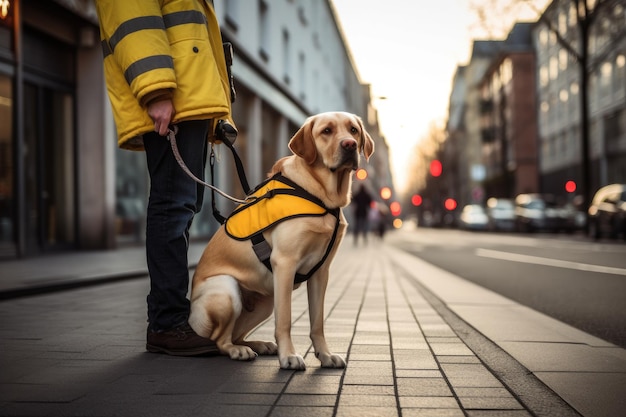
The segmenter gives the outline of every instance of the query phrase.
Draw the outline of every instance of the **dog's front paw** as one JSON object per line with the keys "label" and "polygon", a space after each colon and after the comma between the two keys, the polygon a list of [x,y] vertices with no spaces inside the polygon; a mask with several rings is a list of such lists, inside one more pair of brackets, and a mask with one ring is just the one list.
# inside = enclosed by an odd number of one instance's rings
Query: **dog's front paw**
{"label": "dog's front paw", "polygon": [[303,357],[299,355],[295,354],[279,358],[280,367],[283,369],[300,370],[305,370],[306,366]]}
{"label": "dog's front paw", "polygon": [[257,354],[262,355],[273,355],[277,354],[278,350],[276,343],[268,341],[245,341],[244,343],[257,353]]}
{"label": "dog's front paw", "polygon": [[256,352],[251,349],[250,347],[241,345],[234,345],[227,350],[229,355],[231,359],[236,360],[243,361],[247,361],[254,360],[258,356]]}
{"label": "dog's front paw", "polygon": [[345,368],[346,364],[345,360],[340,356],[336,354],[330,353],[320,353],[315,356],[320,360],[322,368]]}

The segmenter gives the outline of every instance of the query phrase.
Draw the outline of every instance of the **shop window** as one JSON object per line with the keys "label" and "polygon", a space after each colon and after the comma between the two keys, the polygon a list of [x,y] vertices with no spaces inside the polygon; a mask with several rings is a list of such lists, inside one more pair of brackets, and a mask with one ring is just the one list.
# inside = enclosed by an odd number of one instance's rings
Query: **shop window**
{"label": "shop window", "polygon": [[[115,224],[117,241],[119,244],[128,243],[135,243],[143,241],[145,230],[146,204],[148,197],[148,185],[146,159],[144,153],[131,152],[117,148],[116,153],[116,220]],[[110,145],[115,147],[115,142]]]}

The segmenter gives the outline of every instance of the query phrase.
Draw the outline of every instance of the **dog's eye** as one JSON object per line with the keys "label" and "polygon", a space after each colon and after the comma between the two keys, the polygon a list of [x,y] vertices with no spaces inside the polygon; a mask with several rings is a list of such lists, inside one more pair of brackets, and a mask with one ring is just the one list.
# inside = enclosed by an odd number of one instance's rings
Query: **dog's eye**
{"label": "dog's eye", "polygon": [[358,133],[358,129],[356,127],[352,126],[350,131],[351,131],[352,134],[354,134]]}
{"label": "dog's eye", "polygon": [[323,129],[322,132],[324,134],[331,134],[332,132],[331,128],[327,127],[328,128]]}

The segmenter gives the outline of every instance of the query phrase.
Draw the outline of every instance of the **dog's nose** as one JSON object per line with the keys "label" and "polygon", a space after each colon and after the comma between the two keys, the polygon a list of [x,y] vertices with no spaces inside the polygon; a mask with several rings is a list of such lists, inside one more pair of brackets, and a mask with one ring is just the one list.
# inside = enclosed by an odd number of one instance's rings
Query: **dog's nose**
{"label": "dog's nose", "polygon": [[357,144],[356,140],[352,139],[345,139],[340,142],[341,147],[345,150],[349,151],[353,151],[357,149]]}

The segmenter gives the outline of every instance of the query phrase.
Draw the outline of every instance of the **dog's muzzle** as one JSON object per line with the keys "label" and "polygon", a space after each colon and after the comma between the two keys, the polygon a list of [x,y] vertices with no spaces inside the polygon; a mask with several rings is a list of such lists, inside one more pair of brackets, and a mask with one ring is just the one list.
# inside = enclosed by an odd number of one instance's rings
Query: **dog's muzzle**
{"label": "dog's muzzle", "polygon": [[359,165],[358,148],[358,143],[353,139],[345,139],[340,142],[340,154],[338,164],[330,168],[331,172],[334,172],[343,167],[347,167],[353,170],[357,170]]}

